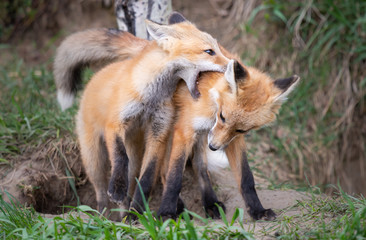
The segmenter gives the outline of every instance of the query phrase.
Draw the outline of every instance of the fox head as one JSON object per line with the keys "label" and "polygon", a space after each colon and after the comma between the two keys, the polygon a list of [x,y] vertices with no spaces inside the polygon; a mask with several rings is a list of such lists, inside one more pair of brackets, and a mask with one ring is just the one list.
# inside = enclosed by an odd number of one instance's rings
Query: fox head
{"label": "fox head", "polygon": [[210,91],[210,95],[217,107],[216,122],[214,126],[210,131],[208,135],[208,140],[209,148],[214,151],[225,148],[233,139],[239,135],[248,133],[251,130],[257,129],[274,121],[282,104],[286,99],[288,95],[294,88],[301,78],[295,75],[288,78],[273,80],[270,77],[254,68],[241,66],[237,61],[231,60],[228,65],[225,75],[228,87],[227,91],[218,92],[214,87]]}
{"label": "fox head", "polygon": [[185,81],[192,96],[196,98],[200,95],[196,86],[199,72],[212,71],[225,72],[229,59],[223,55],[216,40],[210,35],[197,29],[195,25],[186,20],[181,14],[175,12],[171,14],[169,21],[169,25],[161,25],[152,21],[146,20],[147,30],[151,36],[163,50],[169,53],[169,56],[180,64],[184,66],[184,69],[178,74]]}

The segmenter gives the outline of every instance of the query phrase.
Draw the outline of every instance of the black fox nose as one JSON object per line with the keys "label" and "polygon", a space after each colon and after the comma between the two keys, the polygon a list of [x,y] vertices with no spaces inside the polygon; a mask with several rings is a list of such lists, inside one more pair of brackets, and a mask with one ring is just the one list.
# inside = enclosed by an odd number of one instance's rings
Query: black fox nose
{"label": "black fox nose", "polygon": [[216,151],[218,149],[214,147],[210,144],[209,145],[209,147],[212,151]]}

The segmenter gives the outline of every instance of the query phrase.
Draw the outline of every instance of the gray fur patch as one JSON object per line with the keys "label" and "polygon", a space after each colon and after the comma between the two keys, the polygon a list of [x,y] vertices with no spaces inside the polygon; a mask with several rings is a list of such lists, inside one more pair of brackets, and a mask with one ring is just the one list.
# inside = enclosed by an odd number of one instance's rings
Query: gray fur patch
{"label": "gray fur patch", "polygon": [[165,105],[155,110],[154,112],[151,123],[151,129],[154,137],[157,137],[163,135],[167,133],[172,123],[173,116],[174,110],[172,107],[169,107]]}
{"label": "gray fur patch", "polygon": [[143,98],[143,102],[148,106],[155,108],[154,106],[160,105],[160,103],[167,99],[171,99],[173,94],[175,91],[177,84],[180,79],[176,74],[181,67],[174,63],[172,63],[167,65],[163,72],[158,75],[153,82],[147,85],[144,89],[142,94]]}
{"label": "gray fur patch", "polygon": [[[144,119],[148,120],[151,117],[158,116],[158,119],[163,119],[157,115],[164,115],[166,110],[167,104],[164,102],[170,102],[171,99],[176,89],[178,83],[182,77],[186,78],[194,82],[199,71],[194,64],[185,59],[178,59],[168,64],[163,71],[155,77],[153,81],[142,88],[142,92],[140,92],[142,102],[132,101],[121,111],[120,118],[124,121],[128,121],[142,114]],[[161,129],[161,124],[165,124],[166,119],[162,120],[158,120],[155,124],[155,129]],[[172,117],[170,113],[169,117],[172,118]]]}
{"label": "gray fur patch", "polygon": [[123,109],[120,114],[120,120],[121,118],[123,122],[127,122],[134,118],[135,118],[140,115],[141,115],[144,109],[144,105],[140,102],[136,101],[130,101]]}
{"label": "gray fur patch", "polygon": [[199,71],[195,65],[189,61],[185,59],[178,59],[166,65],[163,72],[156,76],[154,81],[146,86],[141,95],[143,96],[143,102],[151,106],[155,106],[166,99],[170,99],[173,95],[176,89],[176,87],[180,79],[184,79],[191,91],[192,88],[190,83],[193,82],[193,85],[195,85],[195,81],[198,75]]}

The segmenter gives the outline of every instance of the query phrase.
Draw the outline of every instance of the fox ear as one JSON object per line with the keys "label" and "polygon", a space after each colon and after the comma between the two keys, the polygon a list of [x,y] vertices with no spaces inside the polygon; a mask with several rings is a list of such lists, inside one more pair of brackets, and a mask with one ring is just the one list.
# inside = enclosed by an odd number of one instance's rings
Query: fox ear
{"label": "fox ear", "polygon": [[227,69],[225,73],[225,77],[229,84],[232,92],[235,93],[237,93],[238,84],[242,83],[245,79],[248,74],[248,73],[238,61],[234,60],[230,60],[227,66]]}
{"label": "fox ear", "polygon": [[289,94],[295,87],[299,81],[300,79],[300,77],[296,75],[293,76],[288,78],[280,79],[278,79],[274,81],[274,85],[282,91],[280,95],[276,97],[275,101],[284,102]]}
{"label": "fox ear", "polygon": [[169,23],[170,25],[179,23],[184,22],[188,22],[188,20],[181,14],[177,12],[172,12],[169,17],[168,21],[168,25]]}
{"label": "fox ear", "polygon": [[159,42],[161,41],[168,40],[168,38],[174,35],[174,31],[168,26],[170,25],[165,25],[159,24],[155,22],[149,20],[145,20],[146,24],[146,27],[148,32],[153,39]]}

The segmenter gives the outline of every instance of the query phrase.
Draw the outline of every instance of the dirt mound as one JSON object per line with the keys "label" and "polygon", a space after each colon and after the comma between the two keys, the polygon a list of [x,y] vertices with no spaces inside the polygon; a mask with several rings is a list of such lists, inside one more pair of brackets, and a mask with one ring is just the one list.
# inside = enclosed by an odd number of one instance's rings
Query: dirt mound
{"label": "dirt mound", "polygon": [[13,166],[1,167],[0,172],[3,177],[0,186],[1,191],[7,191],[18,199],[20,203],[33,206],[38,212],[47,213],[63,213],[62,205],[77,205],[78,201],[82,204],[86,204],[95,207],[96,205],[94,190],[88,181],[82,168],[78,147],[74,140],[70,137],[66,137],[59,141],[51,140],[33,149],[28,149],[15,161]]}

